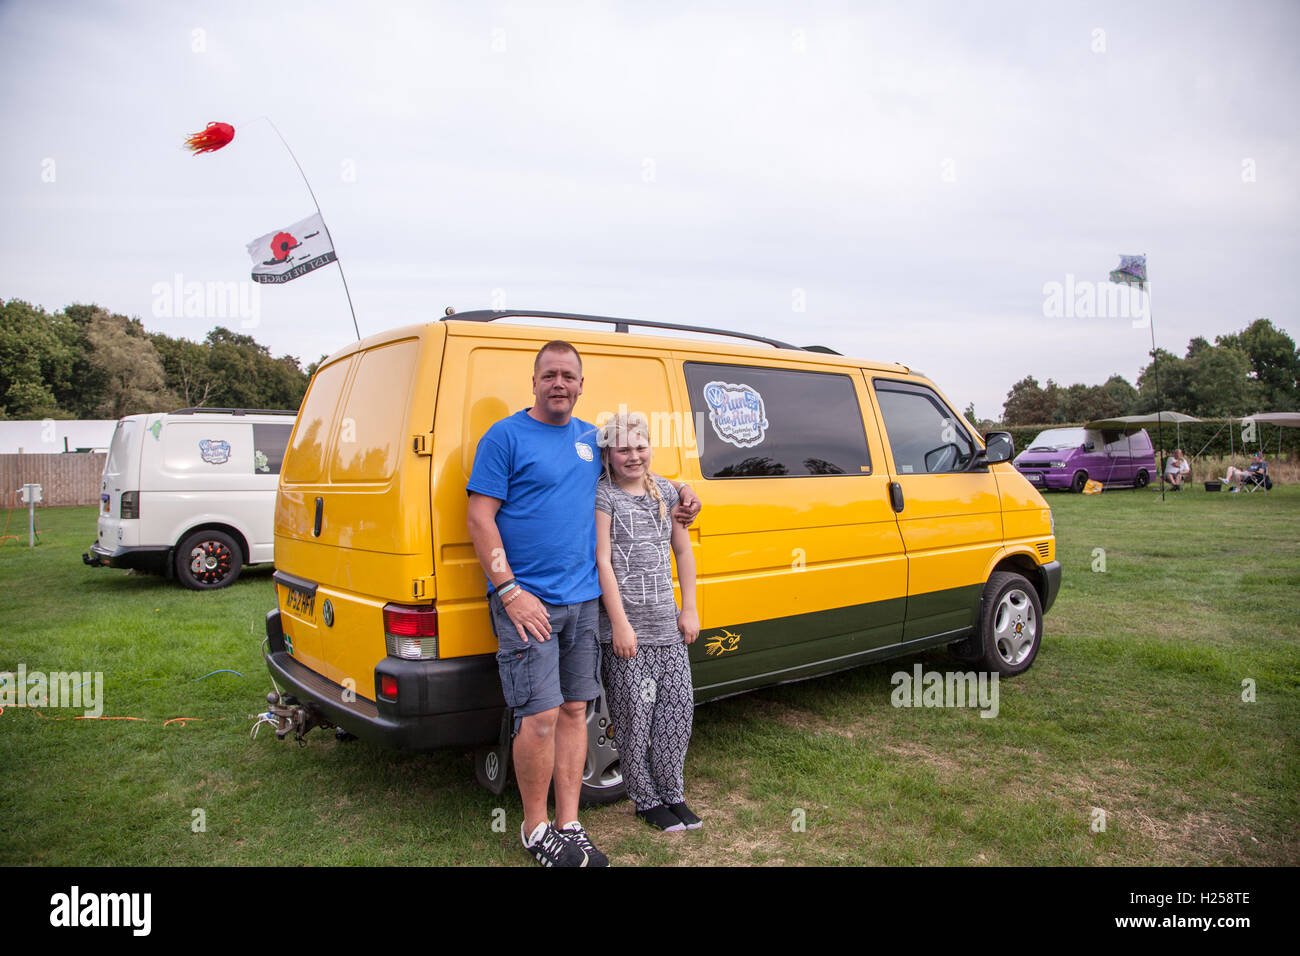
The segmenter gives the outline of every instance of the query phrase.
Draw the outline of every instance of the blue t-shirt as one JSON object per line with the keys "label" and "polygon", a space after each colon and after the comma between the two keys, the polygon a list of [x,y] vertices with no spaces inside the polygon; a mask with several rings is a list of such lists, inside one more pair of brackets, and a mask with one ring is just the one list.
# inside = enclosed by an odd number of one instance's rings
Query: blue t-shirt
{"label": "blue t-shirt", "polygon": [[566,426],[556,426],[535,420],[525,409],[495,423],[479,442],[467,490],[502,500],[496,519],[509,565],[516,580],[526,589],[548,603],[564,606],[597,598],[601,593],[595,561],[596,537],[594,515],[595,487],[602,470],[594,425],[573,417]]}

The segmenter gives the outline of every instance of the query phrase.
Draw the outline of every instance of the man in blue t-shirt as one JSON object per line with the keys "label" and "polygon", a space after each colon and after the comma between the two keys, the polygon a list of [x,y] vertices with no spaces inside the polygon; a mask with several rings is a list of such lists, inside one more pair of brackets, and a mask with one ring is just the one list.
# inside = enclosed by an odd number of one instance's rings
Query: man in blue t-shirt
{"label": "man in blue t-shirt", "polygon": [[[600,587],[595,561],[594,499],[601,465],[595,426],[571,416],[583,384],[581,358],[570,343],[553,340],[540,348],[534,363],[532,407],[496,422],[480,440],[468,486],[468,530],[489,583],[489,605],[499,646],[497,657],[505,700],[514,710],[513,762],[524,808],[521,838],[526,849],[543,865],[608,865],[608,860],[593,845],[576,818],[587,744],[586,705],[600,694],[596,631]],[[684,483],[675,518],[688,524],[700,508],[698,499]],[[547,795],[554,777],[557,821],[571,821],[556,828],[547,819]]]}

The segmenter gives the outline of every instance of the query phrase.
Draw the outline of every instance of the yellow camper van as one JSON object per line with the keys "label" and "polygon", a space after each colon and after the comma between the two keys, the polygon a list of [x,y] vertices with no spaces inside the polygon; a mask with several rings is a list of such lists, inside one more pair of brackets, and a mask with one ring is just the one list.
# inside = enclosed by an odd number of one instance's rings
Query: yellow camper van
{"label": "yellow camper van", "polygon": [[[1011,436],[993,432],[985,445],[932,382],[906,368],[719,330],[558,313],[478,312],[380,333],[341,350],[323,362],[311,382],[281,466],[274,525],[277,608],[267,616],[266,662],[281,692],[272,702],[280,736],[328,724],[375,742],[402,748],[479,747],[478,778],[498,791],[505,778],[505,716],[482,572],[468,533],[466,485],[479,439],[494,422],[530,405],[532,364],[539,346],[560,334],[580,351],[586,382],[574,415],[597,424],[620,410],[642,412],[650,423],[655,471],[692,484],[705,507],[689,531],[696,557],[701,634],[690,650],[697,703],[947,645],[964,662],[1011,677],[1032,665],[1060,580],[1050,507],[1012,465]],[[622,795],[621,777],[604,701],[592,704],[584,797],[593,802]],[[534,317],[576,320],[562,331],[508,322]]]}

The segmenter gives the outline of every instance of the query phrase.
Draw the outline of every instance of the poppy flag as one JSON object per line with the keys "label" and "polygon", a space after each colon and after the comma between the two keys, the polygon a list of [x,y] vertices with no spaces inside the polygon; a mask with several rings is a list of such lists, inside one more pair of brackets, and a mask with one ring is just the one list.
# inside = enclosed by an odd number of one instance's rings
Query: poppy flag
{"label": "poppy flag", "polygon": [[319,213],[297,223],[273,231],[248,243],[247,248],[253,262],[252,280],[266,284],[282,284],[338,260],[322,218]]}

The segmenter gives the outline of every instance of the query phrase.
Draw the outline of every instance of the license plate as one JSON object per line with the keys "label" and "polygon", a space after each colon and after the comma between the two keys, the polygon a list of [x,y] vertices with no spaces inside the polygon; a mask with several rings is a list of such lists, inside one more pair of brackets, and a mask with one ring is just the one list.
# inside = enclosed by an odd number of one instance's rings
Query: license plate
{"label": "license plate", "polygon": [[290,585],[284,585],[286,589],[285,602],[285,610],[303,618],[311,619],[313,612],[315,594],[314,590],[301,589]]}

